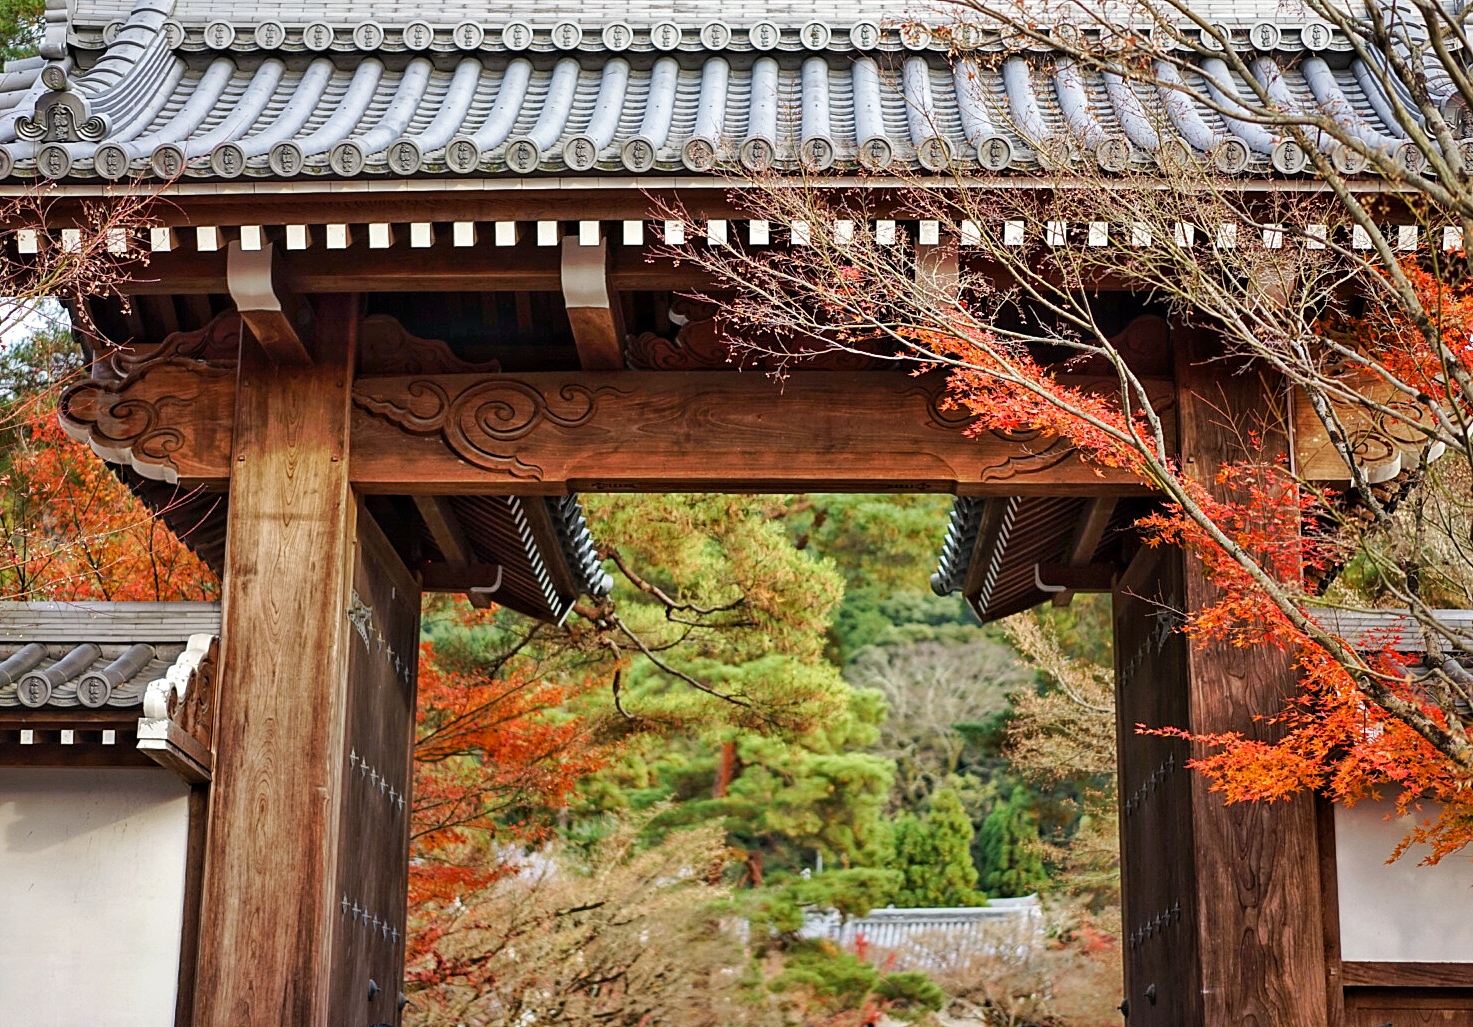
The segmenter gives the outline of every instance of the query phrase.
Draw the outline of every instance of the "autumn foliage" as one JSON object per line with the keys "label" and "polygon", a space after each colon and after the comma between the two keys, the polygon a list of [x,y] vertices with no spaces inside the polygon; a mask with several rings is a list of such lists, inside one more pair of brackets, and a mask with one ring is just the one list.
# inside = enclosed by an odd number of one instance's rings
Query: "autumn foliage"
{"label": "autumn foliage", "polygon": [[605,683],[593,677],[569,685],[540,679],[521,667],[497,673],[447,666],[428,641],[421,648],[417,718],[410,903],[416,908],[486,886],[509,866],[493,857],[493,845],[534,845],[550,837],[555,825],[548,817],[567,805],[581,780],[603,765],[609,750],[594,739],[590,722],[568,711],[567,705],[578,696]]}
{"label": "autumn foliage", "polygon": [[127,601],[207,600],[219,598],[219,586],[212,571],[193,553],[85,446],[66,438],[50,410],[41,410],[12,432],[16,436],[0,476],[7,497],[0,508],[0,593],[4,598]]}

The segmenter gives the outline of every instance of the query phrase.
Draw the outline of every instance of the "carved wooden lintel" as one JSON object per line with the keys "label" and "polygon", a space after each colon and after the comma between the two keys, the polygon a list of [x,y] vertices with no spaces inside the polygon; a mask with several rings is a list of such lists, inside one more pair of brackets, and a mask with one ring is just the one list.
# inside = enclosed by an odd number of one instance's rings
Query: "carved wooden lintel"
{"label": "carved wooden lintel", "polygon": [[[534,486],[531,491],[715,490],[754,491],[827,487],[851,490],[1128,494],[1145,490],[1126,474],[1087,466],[1065,440],[1036,431],[972,433],[975,417],[945,407],[945,376],[918,377],[902,372],[796,373],[780,382],[760,373],[690,372],[627,372],[619,375],[534,373],[517,375],[406,377],[359,380],[354,391],[353,480],[364,491],[414,492],[437,488],[445,494]],[[1152,391],[1170,396],[1170,386],[1163,384]]]}
{"label": "carved wooden lintel", "polygon": [[[1349,389],[1396,412],[1395,417],[1359,405],[1331,404],[1348,438],[1348,448],[1369,483],[1375,484],[1393,479],[1405,469],[1416,467],[1425,452],[1434,460],[1443,450],[1442,443],[1429,443],[1426,435],[1416,425],[1433,423],[1429,410],[1366,372],[1346,381]],[[1352,475],[1340,449],[1332,443],[1328,432],[1304,390],[1295,390],[1293,414],[1296,474],[1306,481],[1349,481]]]}

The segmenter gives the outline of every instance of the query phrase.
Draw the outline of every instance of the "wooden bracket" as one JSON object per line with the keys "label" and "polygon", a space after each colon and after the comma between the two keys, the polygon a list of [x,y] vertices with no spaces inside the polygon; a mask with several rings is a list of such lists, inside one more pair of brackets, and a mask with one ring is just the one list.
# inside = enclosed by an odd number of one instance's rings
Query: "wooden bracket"
{"label": "wooden bracket", "polygon": [[609,254],[607,241],[601,239],[595,246],[583,245],[577,236],[567,236],[562,243],[561,279],[567,311],[582,369],[586,371],[623,370],[625,330],[617,295],[609,283]]}
{"label": "wooden bracket", "polygon": [[1034,564],[1034,585],[1041,591],[1050,593],[1081,592],[1111,592],[1118,568],[1110,564],[1094,564],[1082,566],[1073,566],[1061,564]]}
{"label": "wooden bracket", "polygon": [[[1088,501],[1077,525],[1066,562],[1071,567],[1083,567],[1091,562],[1112,518],[1117,501],[1116,497],[1094,497]],[[1075,592],[1067,589],[1054,595],[1053,606],[1064,607],[1069,605]]]}
{"label": "wooden bracket", "polygon": [[490,605],[489,596],[500,590],[504,577],[504,568],[498,564],[473,563],[469,564],[431,563],[420,568],[421,587],[424,592],[446,592],[467,594],[475,605]]}
{"label": "wooden bracket", "polygon": [[268,243],[258,250],[245,250],[237,239],[229,243],[227,259],[227,282],[230,294],[243,320],[262,347],[276,364],[288,366],[310,366],[313,362],[295,327],[296,304],[289,294],[284,305],[273,279],[273,245]]}
{"label": "wooden bracket", "polygon": [[442,565],[433,565],[453,577],[457,575],[476,582],[464,589],[431,587],[431,580],[440,580],[433,575],[421,580],[424,591],[464,591],[475,608],[487,608],[492,604],[488,594],[499,588],[501,580],[501,567],[496,567],[495,587],[487,588],[484,574],[472,574],[476,562],[474,552],[447,498],[435,496],[415,496],[415,503],[446,563]]}

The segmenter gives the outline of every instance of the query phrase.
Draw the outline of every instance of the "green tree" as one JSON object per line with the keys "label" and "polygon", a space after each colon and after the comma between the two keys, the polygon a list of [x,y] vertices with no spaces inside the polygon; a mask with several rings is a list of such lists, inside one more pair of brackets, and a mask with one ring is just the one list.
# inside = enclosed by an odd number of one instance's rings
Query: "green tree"
{"label": "green tree", "polygon": [[983,868],[982,881],[987,890],[993,894],[1006,897],[1021,896],[1037,891],[1049,882],[1042,861],[1042,850],[1037,827],[1037,820],[1027,790],[1020,785],[1014,788],[1008,800],[998,802],[983,824],[978,841],[978,862]]}
{"label": "green tree", "polygon": [[40,40],[43,28],[44,0],[0,0],[0,60],[9,61],[33,55]]}
{"label": "green tree", "polygon": [[956,792],[948,788],[935,793],[929,812],[922,818],[908,813],[897,821],[894,828],[894,853],[891,866],[902,873],[902,883],[895,896],[895,904],[904,907],[949,907],[982,905],[987,896],[977,891],[978,872],[971,855],[973,827]]}

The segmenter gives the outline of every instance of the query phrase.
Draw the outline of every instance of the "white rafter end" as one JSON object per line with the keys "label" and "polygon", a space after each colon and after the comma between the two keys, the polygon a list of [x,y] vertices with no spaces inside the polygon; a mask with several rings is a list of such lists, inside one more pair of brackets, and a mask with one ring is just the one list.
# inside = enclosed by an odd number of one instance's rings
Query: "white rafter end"
{"label": "white rafter end", "polygon": [[559,242],[560,223],[556,221],[538,221],[537,226],[537,245],[544,247],[557,246]]}
{"label": "white rafter end", "polygon": [[327,224],[326,229],[326,245],[328,249],[347,249],[351,244],[351,236],[350,227],[346,224]]}
{"label": "white rafter end", "polygon": [[1109,245],[1109,222],[1093,221],[1089,223],[1087,239],[1087,245],[1091,247],[1104,247]]}
{"label": "white rafter end", "polygon": [[920,220],[919,225],[918,242],[922,245],[939,245],[940,239],[940,222],[936,220]]}
{"label": "white rafter end", "polygon": [[198,252],[217,252],[221,247],[221,236],[218,227],[210,226],[201,226],[196,228],[196,244]]}
{"label": "white rafter end", "polygon": [[1352,248],[1356,250],[1367,250],[1371,249],[1371,240],[1368,232],[1362,225],[1354,225],[1352,231]]}
{"label": "white rafter end", "polygon": [[1004,245],[1014,247],[1023,245],[1025,237],[1025,223],[1021,220],[1009,220],[1004,223]]}
{"label": "white rafter end", "polygon": [[728,221],[717,219],[708,221],[706,225],[706,239],[709,246],[725,246],[728,242]]}
{"label": "white rafter end", "polygon": [[790,238],[790,244],[794,246],[806,246],[811,244],[811,232],[809,222],[801,220],[791,222],[789,226]]}
{"label": "white rafter end", "polygon": [[683,245],[686,240],[685,223],[679,220],[666,220],[663,224],[663,237],[665,245]]}
{"label": "white rafter end", "polygon": [[249,251],[260,251],[263,247],[263,232],[261,226],[255,225],[242,225],[240,229],[240,235],[241,249]]}
{"label": "white rafter end", "polygon": [[286,250],[305,250],[311,247],[312,235],[308,225],[286,225],[285,230]]}
{"label": "white rafter end", "polygon": [[1237,236],[1238,224],[1230,223],[1219,223],[1216,227],[1214,242],[1215,247],[1219,249],[1231,249],[1237,247]]}
{"label": "white rafter end", "polygon": [[897,241],[897,223],[893,220],[878,220],[875,224],[875,240],[877,245],[884,246],[894,246]]}
{"label": "white rafter end", "polygon": [[410,248],[431,248],[434,244],[434,228],[432,223],[410,223]]}
{"label": "white rafter end", "polygon": [[761,246],[770,244],[771,230],[770,222],[765,220],[753,220],[748,222],[748,245]]}
{"label": "white rafter end", "polygon": [[1262,238],[1264,247],[1270,249],[1280,249],[1283,247],[1284,235],[1284,230],[1282,226],[1276,225],[1265,227],[1262,232]]}
{"label": "white rafter end", "polygon": [[1415,251],[1419,246],[1419,229],[1417,225],[1398,225],[1397,249],[1403,251]]}
{"label": "white rafter end", "polygon": [[150,251],[155,252],[171,252],[174,247],[174,239],[172,227],[152,227],[150,231]]}
{"label": "white rafter end", "polygon": [[622,224],[622,241],[624,245],[633,246],[644,246],[645,224],[643,220],[624,220]]}
{"label": "white rafter end", "polygon": [[1323,224],[1311,224],[1306,227],[1306,249],[1325,249],[1327,245],[1328,233],[1328,226]]}
{"label": "white rafter end", "polygon": [[1137,248],[1150,247],[1153,243],[1153,234],[1149,224],[1142,222],[1134,222],[1131,228],[1131,246]]}
{"label": "white rafter end", "polygon": [[834,242],[838,245],[849,245],[853,243],[855,235],[855,221],[846,219],[835,220],[833,231],[834,235]]}
{"label": "white rafter end", "polygon": [[370,223],[368,227],[369,234],[368,243],[370,249],[387,249],[393,247],[394,239],[392,225],[388,223]]}
{"label": "white rafter end", "polygon": [[1442,250],[1451,251],[1463,248],[1464,242],[1462,228],[1457,226],[1449,226],[1442,229]]}
{"label": "white rafter end", "polygon": [[1053,220],[1049,220],[1046,226],[1046,243],[1051,246],[1062,246],[1067,244],[1068,234],[1068,222]]}
{"label": "white rafter end", "polygon": [[82,234],[80,229],[66,228],[61,231],[62,243],[62,251],[66,253],[80,253],[82,249]]}
{"label": "white rafter end", "polygon": [[107,247],[110,254],[117,255],[125,255],[129,248],[128,230],[119,226],[107,229]]}
{"label": "white rafter end", "polygon": [[494,244],[499,247],[508,247],[517,245],[518,239],[517,223],[513,221],[497,221],[494,226]]}
{"label": "white rafter end", "polygon": [[972,220],[963,220],[960,225],[960,242],[963,247],[978,247],[982,245],[983,239],[980,223]]}
{"label": "white rafter end", "polygon": [[457,247],[472,247],[476,245],[476,227],[475,222],[467,221],[458,221],[453,223],[452,234],[453,245]]}

